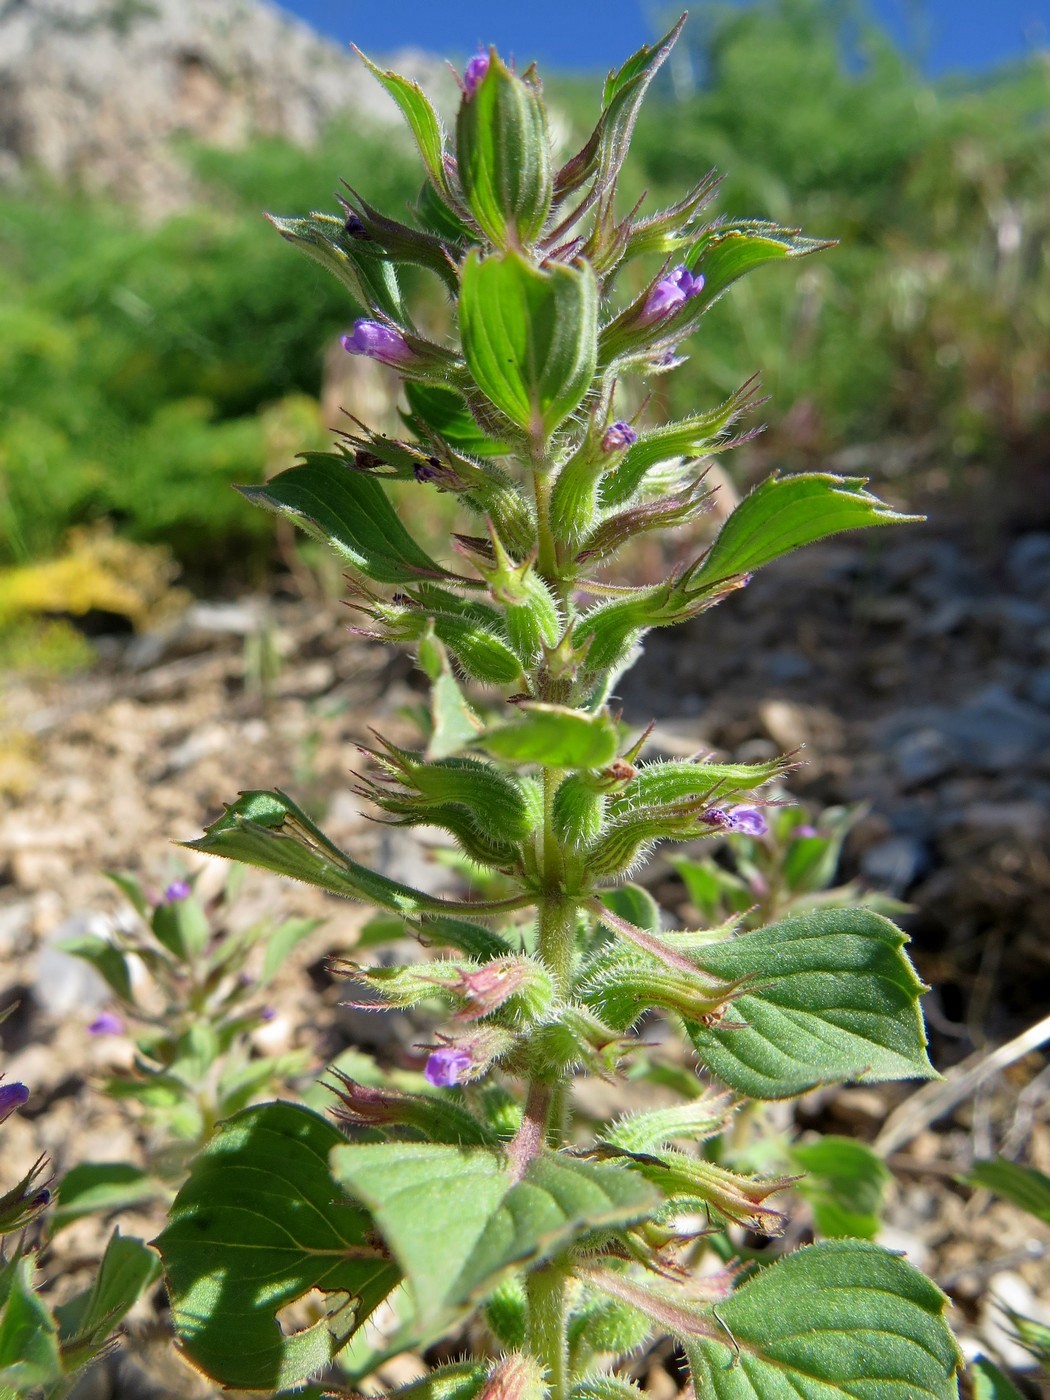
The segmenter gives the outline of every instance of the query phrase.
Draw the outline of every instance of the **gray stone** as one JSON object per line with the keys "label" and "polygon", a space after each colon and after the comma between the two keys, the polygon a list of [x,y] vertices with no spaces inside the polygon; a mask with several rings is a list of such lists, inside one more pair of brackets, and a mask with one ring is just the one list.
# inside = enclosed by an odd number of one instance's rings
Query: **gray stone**
{"label": "gray stone", "polygon": [[[317,35],[309,26],[261,0],[153,0],[136,6],[101,0],[34,0],[0,7],[0,176],[16,179],[24,169],[39,168],[59,183],[76,182],[134,205],[151,220],[160,220],[188,204],[197,192],[189,163],[174,149],[173,138],[233,149],[258,136],[274,136],[309,147],[336,114],[346,112],[354,119],[401,130],[395,105],[348,50]],[[456,89],[451,75],[438,60],[404,52],[398,56],[399,69],[437,92],[444,107]]]}
{"label": "gray stone", "polygon": [[945,728],[966,763],[982,771],[993,773],[1025,764],[1050,750],[1050,720],[1039,710],[1014,696],[1002,686],[991,686],[972,698],[948,717]]}
{"label": "gray stone", "polygon": [[1050,709],[1050,666],[1043,666],[1031,674],[1028,680],[1026,689],[1028,699],[1042,708]]}
{"label": "gray stone", "polygon": [[925,726],[904,735],[893,747],[893,761],[899,777],[909,787],[919,786],[935,781],[949,772],[955,767],[957,755],[953,746],[940,728]]}
{"label": "gray stone", "polygon": [[40,949],[32,991],[35,1002],[56,1020],[75,1012],[88,1017],[111,1000],[111,993],[103,980],[90,965],[55,946],[61,940],[86,934],[109,937],[109,923],[98,915],[75,915],[56,928]]}
{"label": "gray stone", "polygon": [[1021,536],[1010,549],[1006,562],[1006,574],[1012,585],[1017,591],[1029,597],[1039,596],[1050,589],[1050,533],[1032,532]]}
{"label": "gray stone", "polygon": [[908,836],[894,835],[878,842],[865,851],[860,862],[862,875],[874,886],[893,895],[903,895],[929,867],[930,857],[928,849],[923,843]]}

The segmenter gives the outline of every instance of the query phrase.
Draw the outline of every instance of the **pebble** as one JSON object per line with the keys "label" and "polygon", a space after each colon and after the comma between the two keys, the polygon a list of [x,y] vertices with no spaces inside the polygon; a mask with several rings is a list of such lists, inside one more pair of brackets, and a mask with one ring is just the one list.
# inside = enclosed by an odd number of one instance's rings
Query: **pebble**
{"label": "pebble", "polygon": [[1030,1286],[1018,1272],[1005,1270],[991,1275],[982,1298],[978,1326],[982,1338],[1005,1366],[1021,1371],[1035,1369],[1035,1359],[1016,1339],[1006,1314],[1012,1311],[1050,1326],[1050,1309],[1038,1299]]}
{"label": "pebble", "polygon": [[894,746],[892,756],[894,765],[899,776],[908,788],[927,784],[945,775],[955,767],[956,755],[951,744],[940,729],[927,725],[903,736]]}
{"label": "pebble", "polygon": [[868,848],[863,854],[860,861],[861,873],[876,888],[898,896],[903,895],[930,866],[930,853],[924,843],[907,836],[896,835],[887,838]]}
{"label": "pebble", "polygon": [[1013,587],[1019,592],[1028,596],[1037,596],[1050,590],[1050,533],[1032,532],[1021,536],[1010,549],[1006,561],[1006,575]]}
{"label": "pebble", "polygon": [[98,1010],[111,1000],[111,994],[104,981],[89,964],[61,950],[56,944],[63,939],[90,934],[105,937],[108,933],[108,921],[97,915],[75,915],[63,922],[40,948],[31,993],[38,1006],[53,1018],[59,1019],[75,1011],[82,1015]]}

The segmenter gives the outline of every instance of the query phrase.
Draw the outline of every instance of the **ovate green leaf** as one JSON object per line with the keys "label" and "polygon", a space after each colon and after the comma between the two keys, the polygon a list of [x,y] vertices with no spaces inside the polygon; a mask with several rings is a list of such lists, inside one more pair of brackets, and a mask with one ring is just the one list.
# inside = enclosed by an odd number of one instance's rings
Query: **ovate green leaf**
{"label": "ovate green leaf", "polygon": [[[194,1161],[189,1178],[176,1199],[166,1228],[157,1241],[167,1273],[175,1327],[180,1343],[194,1364],[214,1379],[231,1388],[269,1391],[299,1384],[326,1365],[399,1280],[398,1268],[375,1242],[367,1213],[343,1200],[328,1171],[328,1153],[344,1139],[333,1126],[309,1110],[286,1102],[248,1109],[224,1123]],[[320,1322],[287,1336],[278,1323],[276,1312],[316,1288],[328,1297],[330,1312]]]}
{"label": "ovate green leaf", "polygon": [[959,1351],[944,1319],[946,1299],[938,1288],[904,1260],[864,1241],[832,1241],[800,1250],[769,1266],[711,1311],[711,1335],[684,1339],[696,1394],[726,1400],[927,1400],[955,1400]]}
{"label": "ovate green leaf", "polygon": [[690,592],[710,590],[729,578],[746,574],[792,550],[843,531],[870,526],[916,521],[923,517],[901,515],[864,489],[864,479],[839,477],[821,473],[809,473],[793,476],[768,478],[742,501],[725,521],[712,548],[689,581]]}
{"label": "ovate green leaf", "polygon": [[425,578],[451,577],[447,571],[434,562],[415,542],[402,525],[381,483],[372,476],[354,469],[346,460],[334,454],[310,453],[302,464],[280,473],[263,485],[238,488],[249,501],[289,518],[310,535],[332,548],[341,558],[376,581],[387,583],[409,583]]}
{"label": "ovate green leaf", "polygon": [[580,404],[593,381],[596,359],[597,289],[592,269],[555,264],[543,272],[515,253],[483,258],[474,250],[464,264],[460,300],[460,323],[464,354],[473,377],[488,398],[516,425],[537,441],[545,440]]}
{"label": "ovate green leaf", "polygon": [[465,1150],[427,1143],[341,1145],[332,1154],[333,1173],[370,1211],[400,1265],[416,1307],[417,1336],[427,1338],[493,1290],[510,1269],[540,1262],[592,1230],[616,1230],[643,1218],[651,1212],[658,1199],[653,1189],[632,1174],[608,1165],[581,1162],[550,1153],[533,1160],[522,1179],[515,1183],[502,1154],[484,1149]]}
{"label": "ovate green leaf", "polygon": [[905,935],[884,917],[863,909],[813,911],[694,952],[698,967],[726,981],[752,976],[754,989],[734,1000],[723,1024],[689,1026],[689,1034],[703,1063],[727,1085],[753,1098],[778,1099],[800,1094],[820,1083],[933,1077],[918,1000],[923,987],[903,950]]}
{"label": "ovate green leaf", "polygon": [[796,1189],[810,1202],[817,1230],[826,1237],[845,1237],[874,1239],[879,1230],[884,1191],[891,1177],[881,1157],[865,1144],[850,1138],[827,1135],[812,1142],[792,1145],[790,1160],[806,1173]]}
{"label": "ovate green leaf", "polygon": [[999,1158],[976,1162],[964,1180],[969,1184],[986,1189],[1026,1211],[1050,1226],[1050,1177],[1036,1169]]}
{"label": "ovate green leaf", "polygon": [[511,723],[488,730],[478,741],[488,751],[502,758],[518,762],[535,762],[555,768],[590,769],[603,767],[615,757],[618,741],[616,727],[605,714],[594,716],[565,707],[538,702],[521,705],[519,718]]}
{"label": "ovate green leaf", "polygon": [[53,1215],[53,1231],[86,1214],[122,1209],[167,1194],[164,1184],[133,1164],[122,1162],[78,1163],[64,1175],[59,1186],[57,1205]]}

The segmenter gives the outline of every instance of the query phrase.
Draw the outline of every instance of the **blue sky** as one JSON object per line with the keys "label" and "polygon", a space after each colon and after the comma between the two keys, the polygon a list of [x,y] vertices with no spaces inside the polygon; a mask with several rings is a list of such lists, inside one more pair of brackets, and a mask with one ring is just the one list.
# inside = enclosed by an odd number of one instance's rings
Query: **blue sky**
{"label": "blue sky", "polygon": [[[376,54],[409,44],[458,59],[489,41],[524,64],[534,58],[545,66],[607,70],[661,30],[661,21],[682,8],[640,0],[529,0],[528,4],[489,0],[327,0],[279,0],[283,8],[297,14],[328,35]],[[958,70],[977,71],[1050,44],[1050,0],[869,0],[872,12],[898,38],[919,55],[927,72],[937,75]],[[691,6],[699,15],[704,0]]]}

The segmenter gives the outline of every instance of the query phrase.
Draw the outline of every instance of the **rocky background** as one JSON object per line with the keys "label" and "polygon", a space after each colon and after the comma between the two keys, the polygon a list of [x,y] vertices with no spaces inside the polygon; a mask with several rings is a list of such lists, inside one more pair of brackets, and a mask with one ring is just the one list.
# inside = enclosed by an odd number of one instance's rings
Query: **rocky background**
{"label": "rocky background", "polygon": [[[775,565],[714,612],[673,635],[654,634],[621,692],[628,724],[658,720],[654,744],[683,755],[704,746],[747,759],[802,748],[791,791],[811,808],[862,803],[839,873],[906,900],[914,958],[932,990],[926,1001],[934,1061],[947,1075],[943,1085],[853,1089],[810,1095],[798,1105],[797,1124],[880,1141],[896,1174],[886,1239],[934,1274],[956,1301],[955,1322],[969,1345],[992,1345],[1007,1362],[1024,1361],[1004,1337],[999,1303],[1047,1317],[1050,1232],[954,1181],[974,1159],[1001,1152],[1050,1171],[1050,1077],[1046,989],[1050,973],[1050,532],[1016,512],[989,528],[988,515],[902,478],[892,491],[912,508],[929,507],[931,521],[819,547]],[[430,887],[452,878],[430,845],[375,825],[350,786],[370,724],[395,734],[420,693],[411,665],[348,633],[348,614],[288,550],[289,571],[269,595],[194,602],[161,628],[99,632],[97,667],[71,680],[8,676],[3,703],[8,804],[0,814],[0,961],[4,1004],[19,1003],[4,1029],[4,1074],[34,1087],[30,1107],[5,1125],[5,1159],[50,1152],[59,1174],[80,1159],[142,1156],[144,1131],[96,1091],[97,1078],[126,1054],[126,1044],[89,1038],[85,1027],[105,1003],[104,989],[54,947],[59,938],[122,916],[120,900],[100,872],[132,867],[155,889],[195,861],[168,843],[197,833],[240,788],[282,785],[323,818],[330,836],[399,878]],[[366,123],[391,123],[395,114],[347,55],[264,4],[230,0],[0,0],[0,178],[17,184],[33,170],[101,192],[154,222],[194,200],[195,186],[179,137],[234,147],[261,133],[309,144],[332,114],[350,109]],[[363,914],[313,891],[258,874],[244,884],[243,921],[301,913],[326,920],[290,963],[277,990],[278,1015],[259,1048],[308,1047],[316,1073],[344,1047],[384,1035],[374,1018],[347,1015],[324,961],[351,948]],[[207,1392],[163,1347],[163,1302],[155,1297],[134,1317],[126,1350],[94,1374],[92,1395],[168,1396]],[[98,1249],[89,1223],[68,1232],[52,1273],[69,1284]],[[355,387],[329,374],[326,412],[360,392],[384,406],[382,377]],[[673,1357],[647,1358],[650,1389],[669,1400],[677,1385]],[[398,55],[398,66],[437,87],[452,81],[436,59]],[[659,860],[644,877],[687,917],[682,886]],[[148,1237],[159,1223],[145,1215],[125,1226]],[[411,1027],[391,1032],[405,1054],[417,1036]],[[203,869],[201,890],[218,889],[222,872]]]}

